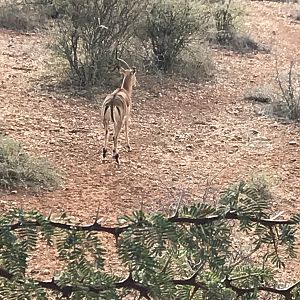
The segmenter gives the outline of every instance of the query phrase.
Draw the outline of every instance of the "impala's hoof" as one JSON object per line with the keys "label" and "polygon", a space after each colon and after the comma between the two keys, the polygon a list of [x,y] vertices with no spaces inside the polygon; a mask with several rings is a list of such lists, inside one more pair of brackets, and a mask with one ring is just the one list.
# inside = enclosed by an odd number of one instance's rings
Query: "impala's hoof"
{"label": "impala's hoof", "polygon": [[106,148],[103,148],[103,159],[105,159],[106,158],[107,150]]}
{"label": "impala's hoof", "polygon": [[119,155],[117,152],[113,157],[116,161],[119,166],[120,163],[119,159]]}

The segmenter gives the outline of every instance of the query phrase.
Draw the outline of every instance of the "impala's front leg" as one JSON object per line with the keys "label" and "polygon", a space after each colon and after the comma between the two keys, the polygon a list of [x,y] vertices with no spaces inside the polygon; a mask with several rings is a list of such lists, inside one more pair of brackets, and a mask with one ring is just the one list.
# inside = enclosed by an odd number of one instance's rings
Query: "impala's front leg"
{"label": "impala's front leg", "polygon": [[129,117],[126,117],[124,122],[125,132],[125,138],[127,145],[128,152],[129,151],[131,151],[131,147],[130,145],[128,133],[129,129]]}

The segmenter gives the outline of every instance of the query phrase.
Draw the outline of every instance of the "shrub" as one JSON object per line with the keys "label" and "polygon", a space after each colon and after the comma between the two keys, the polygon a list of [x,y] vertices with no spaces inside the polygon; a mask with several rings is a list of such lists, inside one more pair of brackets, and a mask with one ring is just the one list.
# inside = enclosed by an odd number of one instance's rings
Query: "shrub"
{"label": "shrub", "polygon": [[202,80],[207,80],[212,78],[215,73],[215,66],[210,55],[208,48],[205,43],[198,45],[191,45],[186,49],[183,50],[176,62],[172,68],[172,72],[180,77],[196,83]]}
{"label": "shrub", "polygon": [[178,62],[183,51],[189,47],[192,41],[196,41],[198,42],[205,39],[205,30],[208,25],[208,19],[209,15],[206,10],[204,5],[197,4],[193,1],[182,1],[184,0],[170,1],[156,0],[151,6],[136,32],[142,42],[146,47],[151,49],[151,59],[158,70],[162,71],[165,73],[172,72]]}
{"label": "shrub", "polygon": [[231,5],[231,0],[225,1],[227,0],[222,0],[216,2],[213,6],[213,16],[215,24],[215,38],[218,43],[223,44],[228,44],[232,41],[236,34],[236,22],[238,17],[240,16],[241,12]]}
{"label": "shrub", "polygon": [[239,25],[240,20],[243,15],[243,11],[239,6],[233,5],[231,0],[219,0],[213,2],[212,9],[212,14],[214,22],[212,33],[211,40],[216,43],[230,48],[231,50],[244,53],[245,52],[258,52],[256,51],[268,52],[269,50],[259,43],[255,41],[247,34],[240,32]]}
{"label": "shrub", "polygon": [[300,73],[294,68],[294,64],[295,63],[291,62],[289,68],[287,76],[283,77],[279,75],[278,66],[276,66],[277,78],[278,85],[280,90],[280,96],[279,101],[275,101],[273,107],[274,113],[281,116],[285,116],[293,120],[300,121]]}
{"label": "shrub", "polygon": [[133,34],[133,27],[139,16],[143,11],[148,1],[138,1],[116,0],[109,1],[103,0],[55,0],[55,9],[62,12],[62,16],[58,21],[58,25],[56,34],[56,42],[55,49],[59,55],[68,61],[70,76],[78,85],[83,86],[93,85],[104,81],[113,65],[115,50],[118,44],[124,45],[129,41]]}
{"label": "shrub", "polygon": [[22,187],[23,188],[46,189],[52,189],[58,187],[59,183],[59,179],[57,174],[53,168],[43,159],[33,159],[24,151],[20,143],[12,139],[2,135],[0,135],[0,188],[9,189],[18,188]]}
{"label": "shrub", "polygon": [[253,177],[249,180],[248,184],[255,189],[260,197],[266,201],[271,199],[272,198],[272,194],[271,194],[269,182],[264,174],[256,174],[252,176]]}

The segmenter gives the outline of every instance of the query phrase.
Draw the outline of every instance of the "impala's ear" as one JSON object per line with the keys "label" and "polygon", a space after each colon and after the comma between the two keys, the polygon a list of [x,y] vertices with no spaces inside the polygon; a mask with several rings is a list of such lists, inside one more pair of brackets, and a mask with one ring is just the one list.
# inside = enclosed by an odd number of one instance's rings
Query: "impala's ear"
{"label": "impala's ear", "polygon": [[118,69],[119,73],[122,75],[124,75],[126,71],[125,69],[119,66]]}
{"label": "impala's ear", "polygon": [[136,67],[134,65],[131,69],[131,73],[132,75],[136,73]]}

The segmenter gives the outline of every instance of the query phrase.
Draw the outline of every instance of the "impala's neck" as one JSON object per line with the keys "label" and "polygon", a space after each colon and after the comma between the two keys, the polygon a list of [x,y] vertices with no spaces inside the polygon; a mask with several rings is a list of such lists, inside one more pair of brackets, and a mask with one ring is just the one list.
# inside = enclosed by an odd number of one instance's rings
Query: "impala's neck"
{"label": "impala's neck", "polygon": [[128,93],[130,97],[132,93],[132,84],[130,76],[124,76],[121,88],[124,88]]}

